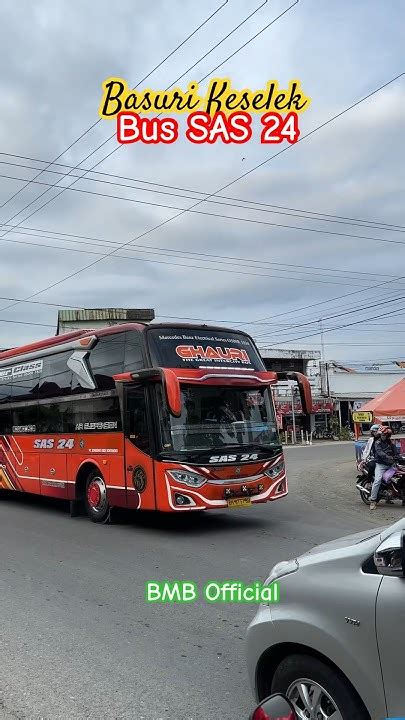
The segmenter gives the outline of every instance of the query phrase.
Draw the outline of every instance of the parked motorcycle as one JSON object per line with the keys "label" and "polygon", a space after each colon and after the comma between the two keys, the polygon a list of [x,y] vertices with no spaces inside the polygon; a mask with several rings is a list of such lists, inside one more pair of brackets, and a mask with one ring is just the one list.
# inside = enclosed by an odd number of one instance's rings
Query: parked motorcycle
{"label": "parked motorcycle", "polygon": [[[397,461],[396,465],[391,468],[385,473],[378,493],[377,502],[381,500],[392,501],[397,499],[401,500],[405,500],[405,456],[400,456]],[[361,499],[366,505],[370,505],[370,498],[375,469],[375,462],[372,458],[366,461],[358,461],[357,466],[358,473],[356,487],[359,491]]]}

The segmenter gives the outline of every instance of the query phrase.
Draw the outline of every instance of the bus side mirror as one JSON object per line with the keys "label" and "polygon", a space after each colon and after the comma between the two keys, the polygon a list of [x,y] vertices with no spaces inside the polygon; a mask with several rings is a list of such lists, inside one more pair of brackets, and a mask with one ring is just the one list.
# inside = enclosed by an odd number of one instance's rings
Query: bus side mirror
{"label": "bus side mirror", "polygon": [[310,384],[308,378],[303,374],[298,372],[288,371],[286,372],[277,372],[277,380],[291,380],[296,381],[298,385],[303,413],[307,416],[311,415],[313,412],[312,393]]}
{"label": "bus side mirror", "polygon": [[157,380],[161,380],[167,403],[170,414],[176,417],[180,417],[182,410],[180,383],[176,375],[172,370],[164,368],[147,368],[135,372],[118,374],[113,376],[114,380],[118,383],[129,381],[147,382]]}
{"label": "bus side mirror", "polygon": [[180,417],[182,412],[181,397],[180,384],[178,379],[171,369],[162,368],[162,380],[169,410],[174,417]]}

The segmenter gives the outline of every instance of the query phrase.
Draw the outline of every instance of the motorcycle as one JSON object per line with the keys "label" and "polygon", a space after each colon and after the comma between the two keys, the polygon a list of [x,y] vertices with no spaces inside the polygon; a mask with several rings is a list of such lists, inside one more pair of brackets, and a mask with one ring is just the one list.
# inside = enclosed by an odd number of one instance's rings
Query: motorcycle
{"label": "motorcycle", "polygon": [[[400,456],[395,465],[384,473],[383,479],[378,493],[377,502],[381,500],[392,501],[398,499],[405,502],[405,456]],[[371,458],[366,461],[360,460],[357,464],[358,473],[357,478],[356,487],[359,491],[361,499],[366,505],[370,505],[370,499],[372,484],[374,480],[375,466],[375,460]]]}

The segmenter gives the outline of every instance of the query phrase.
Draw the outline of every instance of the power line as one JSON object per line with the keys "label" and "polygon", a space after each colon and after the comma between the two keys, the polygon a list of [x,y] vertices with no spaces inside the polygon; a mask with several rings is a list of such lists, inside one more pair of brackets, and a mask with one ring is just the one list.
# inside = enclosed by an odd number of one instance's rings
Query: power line
{"label": "power line", "polygon": [[[221,192],[225,189],[276,157],[282,153],[285,152],[312,135],[344,114],[388,86],[405,74],[401,73],[377,88],[361,99],[352,104],[311,131],[300,138],[295,145],[290,145],[248,171],[241,175],[237,178],[219,189],[217,192]],[[127,246],[158,228],[163,226],[184,214],[193,210],[200,214],[210,214],[199,211],[193,209],[205,201],[202,199],[189,208],[183,210],[179,213],[136,237],[120,246],[116,249],[69,275],[26,298],[27,300],[59,285],[67,280],[76,276],[85,270],[101,262],[104,258],[114,254],[119,250]],[[271,224],[261,221],[253,221],[262,224]],[[294,6],[290,6],[280,17]],[[212,197],[217,193],[213,192],[209,197]],[[7,306],[4,310],[13,306]],[[325,232],[329,234],[330,230]],[[293,229],[298,229],[294,226]]]}
{"label": "power line", "polygon": [[[229,0],[224,0],[224,2],[212,13],[179,44],[153,68],[142,80],[138,81],[132,89],[135,90],[136,86],[140,84],[146,80],[183,46],[227,4]],[[83,138],[94,128],[101,122],[101,118],[95,122],[66,148],[37,175],[36,175],[34,179],[38,177],[50,167],[75,145]],[[31,184],[32,180],[21,188],[13,195],[4,202],[0,207],[1,209],[22,192],[27,187]],[[23,212],[25,208],[19,212]]]}
{"label": "power line", "polygon": [[[353,343],[338,342],[334,343],[324,343],[325,347],[330,346],[339,346],[358,347],[356,346],[362,347],[364,346],[375,347],[375,343]],[[397,347],[399,343],[399,341],[396,343],[388,343],[384,341],[384,345],[386,346],[390,346]],[[259,348],[259,350],[265,348]],[[404,351],[404,355],[405,357],[405,353]]]}
{"label": "power line", "polygon": [[[214,323],[226,323],[232,325],[239,325],[241,321],[227,319],[207,318],[184,316],[175,316],[158,313],[155,319],[161,318],[165,319],[186,320],[195,322]],[[89,308],[80,304],[72,305],[65,303],[54,303],[47,301],[43,301],[33,300],[31,304],[43,305],[47,307],[58,308],[82,310]],[[19,324],[36,325],[47,327],[51,327],[51,325],[44,325],[40,323],[34,323],[9,319],[0,321],[10,323],[15,322]],[[22,299],[8,296],[0,296],[0,300],[22,302],[24,302]],[[373,326],[387,328],[387,323],[382,324],[374,323]],[[375,330],[358,329],[357,332],[375,332]],[[401,325],[405,326],[405,323],[394,323],[388,326],[389,329],[393,325]],[[392,330],[392,332],[401,333],[405,331],[399,330]],[[366,318],[363,322],[369,322]],[[390,332],[390,330],[384,330],[384,332]],[[381,334],[381,331],[377,331],[377,334]],[[263,346],[264,349],[269,346]],[[397,314],[401,314],[399,311]]]}
{"label": "power line", "polygon": [[[204,199],[199,201],[190,208],[183,209],[175,206],[143,200],[78,188],[73,188],[72,185],[62,189],[91,196],[108,198],[143,205],[159,208],[173,210],[181,210],[180,214],[189,213],[230,220],[280,228],[296,230],[324,235],[328,235],[340,237],[394,244],[405,245],[405,240],[400,240],[347,233],[322,229],[310,228],[282,223],[278,223],[250,218],[231,216],[221,213],[214,213],[206,211],[192,209],[207,201]],[[22,178],[0,174],[3,178],[25,182],[26,178]],[[56,187],[51,183],[46,183],[42,181],[31,180],[32,183],[42,185],[51,188]],[[1,241],[6,234],[19,227],[18,224],[8,229],[0,238]],[[132,239],[124,245],[131,245],[137,238]],[[166,221],[166,223],[180,216],[178,214]],[[165,193],[171,196],[172,193]],[[5,227],[9,224],[5,222]],[[250,209],[257,212],[254,208]],[[248,210],[250,208],[242,208]]]}
{"label": "power line", "polygon": [[[116,254],[115,250],[109,253],[99,253],[101,252],[68,247],[69,248],[61,248],[60,246],[46,245],[42,243],[29,242],[21,240],[14,240],[7,238],[3,242],[33,246],[46,247],[73,253],[102,256],[100,259],[112,256],[122,259],[129,259],[138,262],[158,264],[168,266],[204,270],[210,272],[214,272],[243,275],[268,278],[270,277],[279,280],[288,280],[313,283],[341,285],[346,285],[351,288],[353,283],[344,283],[339,280],[334,281],[317,279],[318,275],[314,278],[299,278],[295,277],[289,278],[286,277],[280,278],[279,274],[249,272],[242,270],[236,270],[183,263],[169,262],[121,254]],[[2,308],[2,311],[19,304],[22,300],[12,305]],[[24,302],[28,302],[31,298],[37,296],[35,294],[24,299]],[[46,290],[42,290],[37,293],[43,292]],[[225,263],[231,265],[233,263]],[[54,285],[58,285],[57,281]]]}
{"label": "power line", "polygon": [[[336,296],[327,300],[322,300],[316,303],[311,303],[310,305],[304,306],[280,313],[262,318],[258,320],[247,323],[242,323],[242,325],[250,325],[263,324],[264,321],[270,320],[275,317],[278,318],[288,315],[297,313],[309,309],[334,302],[341,299],[345,299],[349,297],[382,287],[395,281],[405,279],[405,276],[399,276],[390,280],[375,284],[361,290],[357,290],[350,293],[345,293],[344,295]],[[319,320],[318,316],[317,320]]]}
{"label": "power line", "polygon": [[[403,72],[388,82],[380,86],[375,90],[363,98],[331,118],[330,119],[300,138],[299,142],[315,133],[315,132],[339,117],[343,114],[367,99],[399,78],[403,76]],[[254,171],[256,169],[280,154],[291,148],[293,146],[290,146],[272,156],[236,179],[216,192],[220,192],[227,187],[228,187],[238,180]],[[92,263],[84,268],[61,280],[31,296],[27,300],[46,290],[51,288],[78,274],[89,267],[101,261],[101,259]],[[153,228],[134,239],[136,240],[170,221],[175,218],[170,218],[170,219]],[[182,212],[175,216],[176,217],[189,211],[194,207],[204,201],[203,199],[190,208],[183,210]],[[123,247],[131,243],[132,242],[126,243],[107,255],[113,254]],[[217,193],[212,193],[210,197],[214,196]]]}
{"label": "power line", "polygon": [[[168,319],[187,320],[208,323],[227,323],[232,325],[236,325],[240,324],[240,321],[227,319],[192,317],[188,316],[179,316],[165,315],[159,313],[155,319],[161,318]],[[48,307],[81,310],[85,310],[89,308],[79,304],[73,305],[65,303],[55,303],[44,301],[33,300],[31,304],[42,305]],[[373,323],[373,327],[380,327],[384,328],[384,332],[388,332],[392,331],[386,328],[396,325],[405,326],[405,322],[394,322],[389,325],[385,324]],[[22,299],[8,296],[0,296],[0,300],[9,301],[24,302]],[[359,329],[355,332],[375,332],[375,330]],[[393,329],[392,332],[396,332],[400,333],[405,332],[404,330],[397,330]],[[11,319],[9,320],[4,320],[4,322],[18,322]],[[26,324],[22,321],[17,321],[21,324]],[[381,334],[382,331],[377,331],[377,334]],[[296,328],[296,325],[291,326]]]}
{"label": "power line", "polygon": [[[202,258],[205,262],[229,265],[233,266],[235,262],[250,263],[253,268],[258,265],[261,269],[265,266],[276,267],[279,273],[291,273],[316,276],[315,278],[324,277],[343,278],[350,275],[347,279],[352,280],[358,285],[361,279],[355,276],[359,274],[366,276],[375,275],[379,277],[384,277],[383,273],[370,273],[336,269],[287,263],[280,263],[269,261],[238,257],[171,249],[172,248],[139,245],[135,246],[131,245],[127,249],[132,252],[138,252],[142,254],[161,255],[178,259],[194,260]],[[73,243],[81,245],[88,245],[102,248],[109,247],[114,244],[119,245],[117,241],[108,241],[96,238],[64,233],[62,238],[40,234],[33,234],[14,229],[13,233],[31,238]],[[4,242],[37,246],[69,251],[73,250],[68,247],[15,240],[7,237]],[[92,254],[103,254],[84,250],[80,250],[81,253]],[[397,280],[396,276],[386,274],[386,277],[391,277],[393,281]],[[131,257],[118,254],[116,257]],[[319,270],[328,272],[313,272]],[[293,280],[298,278],[283,278]],[[101,246],[100,243],[109,243]]]}
{"label": "power line", "polygon": [[36,322],[23,321],[8,319],[0,319],[0,322],[3,323],[19,324],[31,326],[46,327],[55,327],[55,323],[51,325],[51,324],[36,323]]}
{"label": "power line", "polygon": [[[397,280],[404,279],[400,276],[384,283],[380,283],[369,287],[362,290],[355,291],[354,293],[349,293],[343,296],[338,296],[338,298],[333,298],[330,300],[323,301],[315,304],[325,304],[340,298],[345,298],[352,295],[368,291],[394,281]],[[280,323],[265,323],[260,320],[256,321],[244,322],[228,320],[222,321],[223,322],[233,324],[237,324],[242,326],[251,325],[257,325],[261,324],[270,325],[280,325]],[[187,318],[181,317],[180,319],[186,319],[206,321],[206,318]],[[296,323],[294,324],[289,324],[288,329],[300,326],[301,325]],[[288,328],[286,325],[281,324],[281,331],[278,329],[278,333]],[[18,303],[24,301],[21,299],[13,298],[9,298],[10,300],[14,300]],[[282,315],[289,314],[294,311],[289,311],[286,313],[281,313],[275,317],[281,317]],[[318,316],[312,322],[316,324],[319,320]],[[89,236],[83,236],[77,235],[73,237],[85,238]],[[269,335],[268,331],[267,333],[261,333],[265,337]],[[312,308],[314,305],[306,306]],[[354,308],[362,310],[362,305],[360,308]],[[296,309],[297,312],[302,309]],[[341,315],[341,309],[338,314]],[[35,243],[27,243],[28,245]],[[216,318],[215,322],[219,322]],[[380,297],[381,293],[377,296]],[[40,246],[44,246],[41,243]],[[8,299],[7,297],[2,299]],[[230,256],[227,257],[230,259]]]}
{"label": "power line", "polygon": [[[229,207],[237,207],[243,209],[301,218],[319,222],[324,222],[354,226],[401,233],[405,233],[405,226],[395,225],[378,221],[330,215],[312,211],[273,205],[272,204],[240,198],[231,197],[218,194],[216,197],[227,202],[220,202],[212,200],[204,201],[209,203]],[[43,168],[42,173],[48,173],[61,176],[61,179],[69,176],[79,179],[84,179],[88,182],[94,182],[146,192],[166,195],[188,199],[198,199],[182,193],[186,192],[202,195],[208,194],[203,191],[157,183],[131,177],[99,172],[84,168],[58,164],[56,165],[73,170],[77,169],[85,175],[67,173]],[[100,179],[86,176],[90,173],[153,186],[148,188]],[[39,169],[29,165],[18,163],[13,163],[2,160],[0,164],[34,170]],[[29,179],[10,176],[3,176],[23,182]],[[16,158],[24,157],[13,154],[0,152],[0,154]],[[43,162],[47,161],[32,158],[34,162]],[[247,203],[256,207],[247,207],[241,203]],[[33,184],[39,175],[30,180]],[[57,187],[57,184],[49,184],[50,187]],[[176,190],[180,192],[167,192],[167,190]],[[6,227],[8,223],[1,223],[2,227]],[[166,188],[161,190],[155,188]]]}
{"label": "power line", "polygon": [[[379,283],[357,291],[334,298],[319,303],[315,303],[315,305],[328,303],[334,301],[334,300],[348,297],[349,295],[353,295],[370,290],[395,281],[396,280],[404,279],[403,277],[399,276],[383,283]],[[259,324],[274,325],[278,323],[264,323],[263,320],[253,321],[240,323],[237,323],[243,326],[246,325],[255,325]],[[281,313],[275,316],[270,316],[278,318],[282,316],[293,312],[297,312],[303,308],[299,308],[294,311],[289,311],[285,313]],[[45,245],[42,243],[37,243],[41,247],[54,247],[57,249],[69,249],[67,248],[60,248],[60,246],[53,246]],[[32,242],[28,243],[24,243],[23,241],[14,241],[20,244],[35,245],[37,244]],[[289,330],[292,327],[298,327],[302,324],[301,323],[289,325]],[[84,238],[89,236],[74,235],[73,237]],[[246,261],[246,258],[232,258],[233,259],[238,259],[242,261]],[[309,307],[314,308],[314,303],[309,306],[304,306],[304,308]],[[319,318],[314,318],[313,323],[318,322]],[[24,301],[21,299],[16,299],[16,303]],[[261,333],[264,337],[270,333]],[[53,240],[55,239],[59,240],[59,238],[53,238],[49,237],[49,239]],[[4,242],[12,242],[9,238]],[[57,234],[71,235],[72,234],[61,233]],[[39,237],[35,235],[33,236],[27,235],[30,237]],[[197,255],[199,253],[189,253]],[[34,230],[41,231],[38,228]],[[231,256],[227,256],[230,260]],[[124,258],[129,257],[127,256],[123,256]],[[202,256],[206,254],[201,253]],[[148,247],[147,245],[142,247]],[[227,322],[232,322],[230,321],[224,321]],[[277,275],[273,277],[278,277]],[[283,327],[286,329],[286,326]]]}
{"label": "power line", "polygon": [[[353,326],[367,321],[367,319],[361,319],[353,322],[331,328],[325,329],[324,332],[330,332],[336,330]],[[319,331],[317,332],[283,341],[277,343],[278,345],[283,344],[288,344],[297,340],[304,339],[308,337],[312,337],[316,335],[319,335]],[[385,313],[375,316],[368,318],[370,320],[380,318],[392,314],[396,311],[391,310]],[[405,297],[405,296],[397,299],[404,299]],[[399,308],[399,310],[403,310],[405,308]]]}
{"label": "power line", "polygon": [[[88,306],[84,306],[79,304],[73,305],[61,302],[62,303],[53,303],[51,302],[34,300],[30,301],[25,301],[20,298],[5,296],[0,296],[0,300],[20,302],[23,304],[25,302],[35,305],[42,305],[47,307],[80,310],[89,310]],[[227,319],[207,318],[184,316],[175,316],[158,313],[155,318],[156,319],[161,318],[179,320],[187,320],[205,323],[226,323],[232,325],[236,325],[240,324],[240,321]],[[9,322],[15,322],[11,319],[6,321]],[[25,324],[22,320],[20,324]]]}
{"label": "power line", "polygon": [[[227,58],[219,65],[215,69],[215,70],[230,59],[230,58],[235,56],[240,50],[244,48],[272,25],[276,22],[293,8],[297,3],[298,5],[299,0],[295,0],[292,5],[291,5],[285,10],[281,13],[269,23],[263,27],[254,35],[250,38],[239,48]],[[47,287],[38,291],[30,296],[24,299],[28,300],[54,287],[79,274],[85,270],[99,263],[106,256],[102,256],[104,257],[94,261],[76,272],[69,275]],[[109,255],[114,253],[130,244],[134,241],[147,234],[163,224],[167,223],[161,223],[161,224],[140,235],[140,236],[129,241],[125,243],[119,248],[117,250],[113,250]],[[2,309],[2,311],[14,306],[8,306]],[[115,148],[112,152],[114,152],[119,148]],[[206,77],[212,72],[214,71],[210,71]],[[182,214],[187,211],[183,211],[183,212],[179,214]],[[222,188],[217,192],[219,192],[224,188]],[[44,207],[46,203],[40,207]],[[26,218],[21,222],[23,222],[28,218]],[[96,164],[94,167],[98,166]],[[179,215],[174,216],[178,217]],[[201,203],[196,203],[199,204]],[[170,218],[173,219],[175,218]]]}
{"label": "power line", "polygon": [[[371,304],[353,308],[345,311],[340,311],[334,314],[313,320],[297,324],[296,327],[306,327],[315,323],[318,323],[321,318],[323,321],[340,317],[350,314],[361,312],[371,308],[377,307],[381,305],[387,305],[388,303],[397,302],[400,300],[405,299],[405,295],[386,299],[379,302],[372,302]],[[264,333],[255,334],[256,337],[262,338],[266,337],[270,334],[275,334],[266,332]],[[285,332],[290,332],[292,327],[285,328]],[[276,330],[278,334],[283,331]],[[320,334],[318,332],[314,334]]]}
{"label": "power line", "polygon": [[[172,83],[165,89],[167,90],[180,80],[191,70],[216,49],[220,45],[257,13],[269,0],[263,0],[265,1],[247,16],[226,35],[184,72]],[[61,188],[60,192],[48,200],[21,221],[24,222],[62,194],[79,180],[77,177],[71,185]],[[112,139],[117,135],[113,133],[94,150],[76,165],[73,169],[76,169],[83,162],[85,162]],[[6,224],[10,222],[42,197],[49,192],[49,188],[6,221]],[[93,165],[91,169],[92,170],[122,147],[118,145],[108,154],[102,159]],[[147,79],[151,73],[135,84],[135,88]],[[50,187],[57,187],[58,181]],[[64,176],[65,177],[70,176],[70,171]],[[3,237],[10,231],[6,231],[1,237]],[[13,227],[17,227],[22,223],[18,223]],[[207,76],[198,81],[202,82]],[[88,173],[86,171],[82,178]],[[221,63],[226,62],[230,56],[226,60]],[[163,113],[159,113],[158,117]]]}

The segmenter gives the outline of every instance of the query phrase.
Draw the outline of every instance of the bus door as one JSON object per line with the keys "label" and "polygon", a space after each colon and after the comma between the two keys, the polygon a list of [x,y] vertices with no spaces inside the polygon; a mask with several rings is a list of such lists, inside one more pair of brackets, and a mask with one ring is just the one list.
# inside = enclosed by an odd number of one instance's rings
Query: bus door
{"label": "bus door", "polygon": [[154,463],[151,456],[153,443],[151,422],[149,388],[144,385],[124,384],[124,398],[125,474],[128,508],[156,509],[154,470]]}
{"label": "bus door", "polygon": [[53,439],[53,445],[52,449],[43,449],[40,454],[40,478],[41,494],[53,497],[64,499],[68,498],[67,468],[66,439],[58,436]]}

